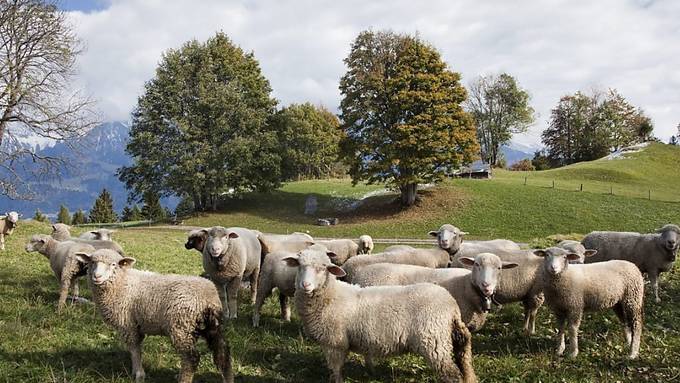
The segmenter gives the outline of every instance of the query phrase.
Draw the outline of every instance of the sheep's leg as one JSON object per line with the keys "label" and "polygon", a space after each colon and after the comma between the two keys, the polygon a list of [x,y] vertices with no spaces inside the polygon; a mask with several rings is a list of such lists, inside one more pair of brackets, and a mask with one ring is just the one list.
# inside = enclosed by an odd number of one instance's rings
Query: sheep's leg
{"label": "sheep's leg", "polygon": [[573,358],[577,356],[579,352],[578,345],[578,331],[580,326],[581,318],[581,312],[574,316],[569,318],[568,323],[569,329],[569,343],[570,349],[569,347],[568,357]]}
{"label": "sheep's leg", "polygon": [[654,272],[648,272],[648,276],[654,295],[656,304],[661,302],[659,295],[658,278],[658,274],[655,270]]}
{"label": "sheep's leg", "polygon": [[624,329],[625,340],[627,345],[630,346],[632,339],[631,330],[629,326],[630,320],[626,316],[622,307],[621,304],[617,304],[612,308],[621,322],[622,322]]}
{"label": "sheep's leg", "polygon": [[222,304],[223,314],[224,319],[228,319],[228,313],[227,296],[225,292],[226,286],[227,285],[223,284],[213,281],[217,290],[218,294],[219,297]]}
{"label": "sheep's leg", "polygon": [[256,301],[258,287],[259,279],[259,268],[255,270],[254,270],[250,276],[249,281],[250,281],[251,299],[251,304],[254,304]]}
{"label": "sheep's leg", "polygon": [[79,280],[75,277],[74,277],[71,282],[72,290],[72,304],[76,303],[76,302],[79,297]]}
{"label": "sheep's leg", "polygon": [[0,250],[4,251],[5,249],[5,241],[4,234],[0,233]]}
{"label": "sheep's leg", "polygon": [[[452,330],[452,344],[454,353],[455,363],[462,376],[462,382],[477,382],[472,363],[472,358],[471,335],[465,324],[461,321],[455,323]],[[450,378],[456,380],[457,376],[455,369],[454,370]],[[447,353],[446,357],[449,363],[450,361]],[[442,374],[443,379],[446,375]]]}
{"label": "sheep's leg", "polygon": [[375,363],[372,356],[369,354],[365,354],[364,357],[366,369],[367,368],[371,374],[375,374]]}
{"label": "sheep's leg", "polygon": [[556,338],[558,345],[556,351],[556,355],[560,356],[563,355],[565,348],[565,333],[564,335],[566,324],[566,318],[560,315],[556,315],[556,319],[558,327],[558,332]]}
{"label": "sheep's leg", "polygon": [[72,277],[70,273],[63,272],[61,277],[60,284],[60,291],[59,298],[57,306],[57,311],[60,312],[63,308],[66,302],[71,282]]}
{"label": "sheep's leg", "polygon": [[261,308],[264,303],[266,298],[270,296],[272,289],[270,285],[269,278],[265,277],[258,285],[257,290],[257,294],[253,311],[253,326],[258,328],[259,323]]}
{"label": "sheep's leg", "polygon": [[200,355],[195,346],[195,339],[194,344],[189,349],[188,347],[180,352],[181,356],[181,366],[178,381],[178,383],[192,383],[194,375],[198,367],[200,360]]}
{"label": "sheep's leg", "polygon": [[628,321],[627,326],[630,326],[631,339],[630,344],[630,348],[629,359],[635,359],[639,356],[640,341],[643,324],[642,323],[642,303],[640,303],[639,307],[631,307],[626,309],[626,314]]}
{"label": "sheep's leg", "polygon": [[130,334],[125,338],[130,354],[131,354],[132,370],[134,377],[136,383],[142,383],[145,378],[145,373],[142,364],[142,348],[144,336],[140,334]]}
{"label": "sheep's leg", "polygon": [[215,331],[211,331],[206,338],[208,345],[212,352],[213,356],[213,360],[216,366],[220,371],[222,375],[222,379],[223,383],[234,383],[234,377],[232,369],[230,350],[229,344],[224,339],[220,328],[218,327]]}
{"label": "sheep's leg", "polygon": [[288,297],[280,291],[279,292],[279,299],[282,319],[287,322],[290,322],[291,312],[290,305],[289,307],[288,301]]}
{"label": "sheep's leg", "polygon": [[241,282],[241,277],[234,277],[227,285],[226,291],[227,295],[227,302],[229,314],[229,318],[233,319],[237,318],[238,296]]}
{"label": "sheep's leg", "polygon": [[529,336],[535,334],[535,324],[538,310],[544,302],[544,297],[542,293],[536,294],[531,294],[531,296],[523,301],[525,322],[524,325],[524,331],[525,335]]}
{"label": "sheep's leg", "polygon": [[324,350],[324,352],[328,366],[331,371],[329,382],[334,383],[343,383],[342,368],[344,364],[348,351],[343,349],[330,348]]}

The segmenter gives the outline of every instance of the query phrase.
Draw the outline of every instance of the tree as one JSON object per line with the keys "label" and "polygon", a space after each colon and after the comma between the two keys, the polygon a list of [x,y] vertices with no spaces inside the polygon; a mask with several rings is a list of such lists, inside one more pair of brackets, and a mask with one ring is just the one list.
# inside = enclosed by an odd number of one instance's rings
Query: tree
{"label": "tree", "polygon": [[165,211],[161,205],[159,196],[156,192],[148,191],[144,193],[143,199],[144,205],[141,210],[141,214],[144,219],[156,222],[156,221],[160,221],[166,218]]}
{"label": "tree", "polygon": [[509,170],[514,171],[532,171],[536,170],[535,166],[533,165],[532,160],[526,159],[522,159],[509,167]]}
{"label": "tree", "polygon": [[93,223],[107,223],[116,222],[118,218],[113,208],[113,201],[111,196],[109,192],[104,188],[98,197],[95,201],[94,205],[89,213],[89,221]]}
{"label": "tree", "polygon": [[73,215],[71,222],[72,225],[77,225],[86,224],[87,222],[87,218],[85,214],[82,209],[78,209]]}
{"label": "tree", "polygon": [[463,162],[470,162],[479,149],[471,116],[460,106],[466,97],[466,91],[460,83],[460,75],[450,70],[435,48],[415,37],[386,32],[364,31],[358,35],[345,62],[349,69],[340,81],[342,130],[346,133],[341,142],[341,157],[350,167],[349,171],[354,184],[364,180],[370,183],[386,183],[400,190],[402,204],[409,206],[415,203],[418,183],[437,182],[444,178],[447,171]]}
{"label": "tree", "polygon": [[69,225],[71,224],[71,216],[69,211],[67,207],[62,204],[60,207],[59,212],[57,216],[57,222]]}
{"label": "tree", "polygon": [[137,204],[134,204],[132,208],[128,207],[130,206],[125,206],[122,212],[121,219],[124,222],[139,221],[144,219],[142,215],[141,211]]}
{"label": "tree", "polygon": [[231,189],[236,194],[252,190],[267,191],[280,186],[280,159],[277,148],[276,135],[266,123],[275,110],[276,100],[270,96],[271,88],[252,53],[247,53],[233,44],[225,34],[218,33],[205,42],[189,41],[177,50],[171,49],[164,54],[153,78],[145,84],[145,89],[133,112],[130,139],[125,151],[133,157],[133,165],[119,169],[118,175],[130,191],[132,199],[139,200],[148,190],[163,196],[191,196],[197,209],[216,209],[219,196]]}
{"label": "tree", "polygon": [[671,136],[669,142],[670,145],[678,145],[678,138],[677,140],[676,136]]}
{"label": "tree", "polygon": [[513,134],[524,133],[534,121],[534,109],[529,105],[530,97],[527,91],[519,87],[514,77],[505,73],[495,76],[481,76],[472,83],[469,88],[469,97],[466,103],[467,110],[473,115],[477,129],[477,136],[480,146],[482,160],[492,165],[498,165],[500,147],[509,142]]}
{"label": "tree", "polygon": [[17,140],[20,136],[33,135],[69,143],[71,139],[81,136],[99,122],[93,108],[94,102],[73,89],[76,57],[81,53],[80,43],[66,14],[58,9],[53,1],[31,0],[1,0],[0,5],[0,194],[23,199],[32,197],[29,181],[50,177],[57,173],[56,169],[65,163],[62,158],[38,155],[34,149],[20,145]]}
{"label": "tree", "polygon": [[185,217],[191,214],[195,211],[195,208],[193,204],[193,201],[185,196],[180,201],[176,207],[174,212],[175,216],[180,217]]}
{"label": "tree", "polygon": [[534,156],[531,162],[535,169],[536,170],[546,170],[551,168],[550,163],[550,162],[547,156],[542,150],[537,150],[539,151],[534,152]]}
{"label": "tree", "polygon": [[40,222],[47,222],[48,220],[47,216],[43,214],[39,208],[37,209],[36,210],[33,219],[34,220]]}
{"label": "tree", "polygon": [[280,110],[272,117],[271,126],[277,133],[281,159],[281,173],[282,179],[287,180],[306,178],[317,178],[328,176],[331,172],[333,164],[338,161],[339,143],[342,133],[339,127],[339,119],[324,107],[317,107],[309,103],[303,104],[292,104]]}

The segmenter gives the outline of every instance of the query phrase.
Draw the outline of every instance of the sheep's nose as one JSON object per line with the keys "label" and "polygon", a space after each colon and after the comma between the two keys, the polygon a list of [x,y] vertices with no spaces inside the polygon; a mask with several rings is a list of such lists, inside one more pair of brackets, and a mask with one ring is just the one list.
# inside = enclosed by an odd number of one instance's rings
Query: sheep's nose
{"label": "sheep's nose", "polygon": [[483,288],[487,288],[491,285],[487,282],[485,281],[481,283],[481,284]]}
{"label": "sheep's nose", "polygon": [[302,284],[303,288],[307,288],[311,286],[311,283],[306,281],[303,281]]}

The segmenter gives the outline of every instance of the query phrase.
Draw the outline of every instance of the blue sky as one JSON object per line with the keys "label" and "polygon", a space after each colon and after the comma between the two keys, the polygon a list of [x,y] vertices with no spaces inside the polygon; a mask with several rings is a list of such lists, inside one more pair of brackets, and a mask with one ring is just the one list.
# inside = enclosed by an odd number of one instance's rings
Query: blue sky
{"label": "blue sky", "polygon": [[516,0],[431,0],[423,3],[410,0],[284,0],[278,1],[256,0],[233,1],[225,0],[62,0],[62,7],[68,10],[86,50],[79,61],[78,85],[98,100],[104,118],[127,121],[146,80],[152,77],[162,53],[191,39],[204,40],[220,30],[247,51],[253,51],[280,104],[309,101],[336,110],[340,101],[338,82],[346,70],[343,62],[356,35],[364,29],[389,29],[406,33],[417,33],[438,48],[451,68],[461,73],[465,86],[480,75],[506,72],[516,77],[520,85],[530,92],[538,117],[529,133],[515,138],[520,143],[537,143],[553,108],[561,96],[582,90],[615,88],[633,104],[643,108],[653,119],[656,135],[667,141],[680,121],[680,0],[546,0],[542,1]]}

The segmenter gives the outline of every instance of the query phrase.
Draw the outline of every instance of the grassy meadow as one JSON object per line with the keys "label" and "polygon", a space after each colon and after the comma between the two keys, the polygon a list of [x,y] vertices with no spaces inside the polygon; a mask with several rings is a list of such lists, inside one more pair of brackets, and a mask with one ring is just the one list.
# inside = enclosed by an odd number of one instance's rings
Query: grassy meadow
{"label": "grassy meadow", "polygon": [[[650,231],[668,222],[680,223],[680,203],[544,187],[531,183],[524,187],[522,174],[502,174],[490,181],[453,180],[425,191],[420,205],[402,212],[392,202],[394,194],[382,194],[380,186],[352,186],[349,180],[308,181],[291,183],[270,195],[251,194],[227,204],[221,212],[201,215],[185,220],[185,225],[210,226],[243,226],[270,232],[306,231],[317,237],[355,237],[366,232],[377,238],[427,238],[426,233],[444,223],[452,223],[479,239],[503,237],[533,244],[550,243],[545,237],[559,233],[577,236],[596,229]],[[474,367],[481,382],[669,382],[680,378],[680,275],[674,270],[661,276],[661,305],[648,299],[645,304],[645,324],[639,361],[627,361],[622,329],[613,312],[586,315],[581,327],[580,354],[574,361],[553,356],[555,330],[551,315],[545,307],[539,311],[536,335],[528,339],[521,333],[522,311],[518,303],[494,309],[485,327],[473,336]],[[44,256],[23,251],[30,234],[51,232],[47,224],[24,222],[7,240],[7,251],[0,255],[0,382],[130,382],[130,355],[111,329],[104,325],[93,304],[70,305],[60,314],[55,313],[58,285]],[[260,328],[253,329],[247,295],[242,292],[238,319],[229,323],[224,333],[231,345],[238,382],[317,382],[327,380],[328,371],[318,345],[302,336],[301,325],[295,314],[291,323],[282,322],[278,316],[278,299],[270,298],[264,308]],[[184,250],[185,231],[143,227],[121,230],[113,236],[137,262],[136,267],[164,273],[198,274],[203,270],[198,252]],[[652,145],[647,151],[632,155],[649,169],[638,171],[628,159],[588,163],[546,172],[532,172],[532,178],[549,180],[554,174],[562,174],[564,182],[577,182],[594,169],[614,167],[631,176],[618,182],[623,187],[635,188],[636,181],[677,197],[679,149]],[[346,382],[435,382],[434,376],[421,358],[409,355],[382,360],[373,374],[363,367],[362,357],[352,354],[345,367]],[[145,340],[144,363],[148,382],[174,382],[180,360],[165,337],[150,337]],[[338,216],[342,224],[332,227],[315,227],[313,218],[303,214],[305,198],[312,193],[319,198],[320,216]],[[220,382],[206,347],[201,342],[202,358],[195,382]],[[355,211],[341,210],[363,199],[363,203]],[[651,173],[655,161],[664,163],[656,176]],[[81,281],[82,296],[89,297],[89,291]]]}

